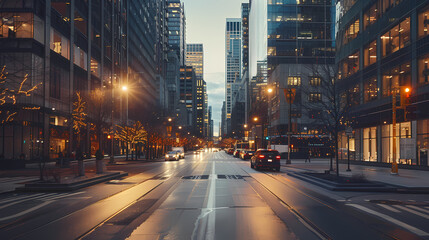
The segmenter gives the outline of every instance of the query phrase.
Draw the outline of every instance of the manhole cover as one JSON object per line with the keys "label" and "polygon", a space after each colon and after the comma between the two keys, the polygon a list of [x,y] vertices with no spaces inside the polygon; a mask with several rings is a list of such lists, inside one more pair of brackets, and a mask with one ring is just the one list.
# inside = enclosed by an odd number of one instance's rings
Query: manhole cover
{"label": "manhole cover", "polygon": [[205,180],[209,178],[209,175],[197,175],[193,176],[185,176],[181,178],[183,179],[198,180]]}
{"label": "manhole cover", "polygon": [[243,176],[239,175],[218,175],[220,174],[217,175],[218,179],[243,179]]}

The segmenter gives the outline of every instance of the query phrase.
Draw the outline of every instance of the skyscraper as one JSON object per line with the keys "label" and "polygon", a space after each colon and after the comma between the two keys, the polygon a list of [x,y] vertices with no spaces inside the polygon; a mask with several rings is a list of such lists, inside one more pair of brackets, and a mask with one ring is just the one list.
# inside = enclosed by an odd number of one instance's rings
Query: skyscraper
{"label": "skyscraper", "polygon": [[196,110],[193,115],[193,125],[196,129],[196,133],[202,136],[206,136],[206,132],[205,119],[206,116],[205,99],[206,96],[204,91],[206,84],[204,80],[204,59],[203,44],[187,44],[186,51],[186,65],[194,68],[196,79],[196,100],[195,102],[196,106]]}
{"label": "skyscraper", "polygon": [[171,49],[175,50],[179,58],[180,64],[183,65],[185,64],[186,52],[186,19],[185,15],[184,4],[179,0],[168,0],[168,7],[167,5],[168,17],[168,42]]}
{"label": "skyscraper", "polygon": [[239,83],[241,79],[242,62],[241,59],[242,52],[241,48],[242,40],[242,22],[241,18],[227,18],[226,21],[225,44],[225,62],[226,66],[225,77],[226,80],[225,85],[225,92],[226,90],[225,99],[226,104],[225,109],[225,126],[226,134],[230,134],[231,130],[231,120],[232,104],[233,96],[234,92],[238,90],[238,87],[236,83]]}

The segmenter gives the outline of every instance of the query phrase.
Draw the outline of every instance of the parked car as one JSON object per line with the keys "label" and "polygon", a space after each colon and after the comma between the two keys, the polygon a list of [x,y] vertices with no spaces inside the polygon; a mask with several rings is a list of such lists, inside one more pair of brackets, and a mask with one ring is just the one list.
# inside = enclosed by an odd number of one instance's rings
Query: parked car
{"label": "parked car", "polygon": [[244,150],[246,151],[242,151],[240,154],[240,158],[244,160],[249,159],[254,156],[255,151],[249,150]]}
{"label": "parked car", "polygon": [[165,161],[169,161],[172,160],[178,161],[180,158],[180,153],[177,151],[172,151],[168,152],[165,156]]}
{"label": "parked car", "polygon": [[251,159],[250,164],[251,168],[256,168],[254,169],[258,170],[262,168],[273,169],[277,171],[280,171],[280,160],[281,158],[279,152],[276,150],[266,149],[262,149],[264,150],[259,150],[255,152],[254,156]]}

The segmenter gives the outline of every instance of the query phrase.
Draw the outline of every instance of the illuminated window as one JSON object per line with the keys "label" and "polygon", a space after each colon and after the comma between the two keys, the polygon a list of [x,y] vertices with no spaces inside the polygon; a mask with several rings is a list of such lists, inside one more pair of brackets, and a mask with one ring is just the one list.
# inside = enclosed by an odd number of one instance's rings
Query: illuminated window
{"label": "illuminated window", "polygon": [[352,75],[358,71],[359,71],[359,52],[357,51],[341,61],[341,63],[342,73],[344,76],[345,77]]}
{"label": "illuminated window", "polygon": [[382,92],[382,96],[385,97],[389,96],[392,94],[392,90],[399,87],[400,86],[410,85],[411,83],[411,68],[410,63],[406,63],[395,67],[386,71],[383,73]]}
{"label": "illuminated window", "polygon": [[295,76],[289,76],[288,79],[288,85],[291,86],[300,86],[301,84],[301,77]]}
{"label": "illuminated window", "polygon": [[356,20],[347,26],[345,32],[343,40],[343,44],[345,44],[349,42],[355,38],[356,38],[360,30],[359,29],[360,22],[359,19],[356,19]]}
{"label": "illuminated window", "polygon": [[364,82],[364,102],[366,103],[377,99],[378,95],[377,79],[378,78],[374,77]]}
{"label": "illuminated window", "polygon": [[316,87],[321,86],[321,78],[319,77],[311,77],[310,80],[310,86]]}
{"label": "illuminated window", "polygon": [[374,41],[370,43],[370,44],[365,47],[364,52],[364,67],[366,67],[370,65],[375,63],[377,60],[377,48],[376,41]]}
{"label": "illuminated window", "polygon": [[429,7],[419,13],[418,18],[418,30],[419,38],[423,37],[428,35],[429,19],[428,20],[429,12]]}
{"label": "illuminated window", "polygon": [[385,56],[389,54],[393,53],[406,46],[409,45],[410,41],[410,18],[408,17],[403,21],[399,24],[395,26],[381,37],[382,47],[382,55]]}
{"label": "illuminated window", "polygon": [[374,3],[364,14],[364,27],[365,29],[369,26],[376,22],[379,17],[380,12],[377,6],[377,3]]}
{"label": "illuminated window", "polygon": [[423,85],[429,83],[429,55],[426,55],[418,59],[418,63],[419,79],[419,84]]}
{"label": "illuminated window", "polygon": [[322,97],[321,93],[310,93],[308,97],[308,101],[311,102],[321,102],[322,98]]}

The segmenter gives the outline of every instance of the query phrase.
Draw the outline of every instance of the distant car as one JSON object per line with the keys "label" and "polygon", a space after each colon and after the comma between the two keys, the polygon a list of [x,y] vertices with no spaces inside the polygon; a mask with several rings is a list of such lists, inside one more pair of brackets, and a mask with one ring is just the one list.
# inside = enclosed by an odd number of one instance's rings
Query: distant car
{"label": "distant car", "polygon": [[231,156],[234,152],[234,149],[230,148],[227,150],[228,155],[229,153]]}
{"label": "distant car", "polygon": [[254,156],[255,151],[247,150],[243,151],[240,154],[240,158],[244,160],[249,159]]}
{"label": "distant car", "polygon": [[236,149],[233,154],[234,157],[239,158],[240,156],[240,152],[243,150],[239,149]]}
{"label": "distant car", "polygon": [[214,148],[216,149],[213,149],[213,152],[218,152],[218,149]]}
{"label": "distant car", "polygon": [[178,161],[180,158],[180,153],[177,151],[172,151],[168,152],[165,156],[165,161],[169,161],[172,160]]}
{"label": "distant car", "polygon": [[278,151],[276,150],[266,149],[262,149],[264,150],[259,150],[255,152],[254,156],[251,159],[250,164],[251,168],[256,168],[254,169],[258,170],[262,168],[273,169],[277,171],[280,171],[280,161],[281,157]]}
{"label": "distant car", "polygon": [[174,147],[173,146],[172,151],[178,151],[179,153],[180,158],[184,159],[185,158],[185,154],[184,147]]}

